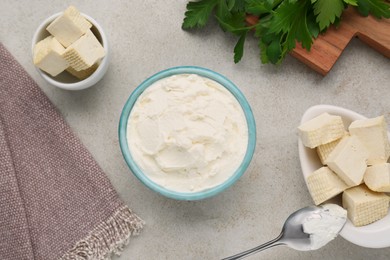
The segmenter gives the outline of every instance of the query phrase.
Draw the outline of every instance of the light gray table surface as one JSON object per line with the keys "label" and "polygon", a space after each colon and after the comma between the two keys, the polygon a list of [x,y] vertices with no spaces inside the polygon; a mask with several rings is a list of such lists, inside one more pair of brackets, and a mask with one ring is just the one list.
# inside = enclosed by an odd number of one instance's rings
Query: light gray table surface
{"label": "light gray table surface", "polygon": [[[238,65],[233,63],[233,50],[236,38],[222,32],[213,20],[205,30],[188,32],[181,29],[187,0],[173,1],[135,1],[99,1],[52,1],[46,0],[24,1],[0,0],[0,40],[29,73],[57,107],[106,173],[123,200],[147,222],[142,234],[132,240],[119,259],[219,259],[252,247],[276,237],[279,233],[286,217],[295,210],[313,203],[301,175],[297,144],[297,127],[305,110],[315,104],[328,104],[346,107],[369,117],[384,115],[390,123],[390,60],[356,39],[352,41],[330,73],[323,77],[289,55],[281,66],[264,65],[260,63],[256,39],[248,36],[243,59]],[[122,107],[133,90],[146,78],[163,69],[182,65],[194,65],[209,68],[226,76],[240,88],[251,105],[257,125],[257,141],[255,154],[249,168],[242,178],[229,189],[213,198],[194,202],[175,201],[161,196],[148,189],[133,176],[122,157],[118,143],[118,122]],[[31,61],[31,42],[34,31],[43,19],[66,8],[73,3],[78,9],[94,18],[102,25],[108,35],[111,48],[110,66],[106,75],[97,85],[82,91],[65,91],[49,85],[38,74]],[[390,248],[372,249],[359,247],[339,237],[322,249],[309,252],[300,252],[284,247],[273,248],[247,259],[390,259]]]}

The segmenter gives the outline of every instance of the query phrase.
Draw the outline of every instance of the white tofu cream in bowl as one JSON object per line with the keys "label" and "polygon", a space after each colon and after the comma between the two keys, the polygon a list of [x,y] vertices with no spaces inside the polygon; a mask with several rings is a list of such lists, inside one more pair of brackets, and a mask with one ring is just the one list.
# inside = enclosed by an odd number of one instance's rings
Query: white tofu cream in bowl
{"label": "white tofu cream in bowl", "polygon": [[119,136],[122,152],[127,163],[132,171],[138,179],[151,189],[171,198],[182,200],[197,200],[212,196],[224,190],[235,182],[245,171],[248,166],[253,154],[256,140],[255,124],[251,110],[244,96],[233,83],[221,75],[207,69],[196,67],[176,67],[158,73],[143,82],[131,95],[122,112],[119,129]]}

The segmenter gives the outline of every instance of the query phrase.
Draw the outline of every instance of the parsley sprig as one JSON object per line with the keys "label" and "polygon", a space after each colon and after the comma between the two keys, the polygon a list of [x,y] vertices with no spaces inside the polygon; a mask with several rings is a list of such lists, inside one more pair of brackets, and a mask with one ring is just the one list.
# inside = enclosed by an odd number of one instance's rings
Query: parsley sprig
{"label": "parsley sprig", "polygon": [[[310,51],[314,39],[321,33],[325,32],[329,26],[333,24],[337,26],[340,22],[340,18],[344,9],[349,6],[355,6],[361,15],[366,16],[370,14],[378,18],[390,18],[390,5],[383,0],[201,0],[199,1],[190,1],[187,5],[187,10],[183,21],[182,28],[187,29],[201,28],[205,27],[210,17],[214,15],[220,26],[224,31],[232,33],[238,37],[238,41],[234,48],[234,63],[240,62],[244,52],[244,43],[249,31],[255,30],[255,36],[259,38],[260,56],[262,63],[270,63],[277,64],[281,63],[288,52],[295,48],[297,41],[304,48]],[[246,22],[247,15],[254,15],[259,17],[259,21],[256,25],[248,26]]]}

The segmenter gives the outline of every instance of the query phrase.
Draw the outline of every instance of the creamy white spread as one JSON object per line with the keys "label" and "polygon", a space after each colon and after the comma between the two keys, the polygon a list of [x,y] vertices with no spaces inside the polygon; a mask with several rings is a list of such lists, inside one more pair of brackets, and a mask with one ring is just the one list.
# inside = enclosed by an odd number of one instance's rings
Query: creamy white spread
{"label": "creamy white spread", "polygon": [[347,218],[347,211],[341,207],[335,204],[324,204],[319,212],[311,215],[303,224],[303,231],[308,234],[310,234],[311,244],[311,250],[315,250],[320,248],[325,245],[336,237],[339,233],[343,227],[346,222]]}
{"label": "creamy white spread", "polygon": [[170,190],[180,192],[194,192],[204,190],[219,185],[228,179],[237,170],[245,155],[248,141],[248,129],[244,113],[236,98],[225,88],[215,81],[198,75],[181,74],[162,79],[154,83],[139,96],[130,114],[127,127],[127,138],[129,149],[134,160],[147,177],[156,183]]}

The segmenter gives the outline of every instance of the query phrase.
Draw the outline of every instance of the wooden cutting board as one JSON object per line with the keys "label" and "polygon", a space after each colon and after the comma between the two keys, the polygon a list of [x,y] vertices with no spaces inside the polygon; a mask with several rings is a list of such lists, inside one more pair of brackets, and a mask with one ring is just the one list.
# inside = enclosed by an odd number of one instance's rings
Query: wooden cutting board
{"label": "wooden cutting board", "polygon": [[[371,16],[365,17],[361,16],[354,8],[347,8],[342,15],[340,26],[336,28],[332,26],[327,30],[325,34],[320,35],[315,39],[311,48],[310,53],[298,43],[296,44],[296,48],[291,51],[290,54],[324,76],[329,72],[353,37],[357,37],[362,41],[387,57],[390,58],[390,19],[377,19]],[[247,20],[248,23],[254,23],[256,18],[250,17]]]}

